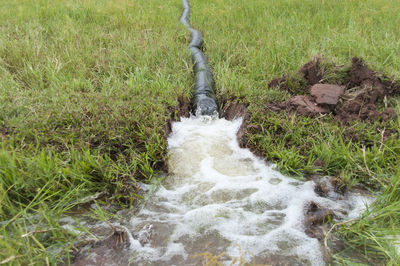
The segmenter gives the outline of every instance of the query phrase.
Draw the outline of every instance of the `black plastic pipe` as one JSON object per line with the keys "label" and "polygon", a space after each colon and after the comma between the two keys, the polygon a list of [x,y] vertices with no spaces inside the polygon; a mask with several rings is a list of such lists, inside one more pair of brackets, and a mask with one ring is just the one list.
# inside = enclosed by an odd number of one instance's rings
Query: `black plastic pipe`
{"label": "black plastic pipe", "polygon": [[180,20],[191,33],[191,40],[189,46],[194,66],[195,84],[192,99],[192,108],[195,112],[195,115],[213,115],[218,113],[218,106],[214,90],[214,82],[211,70],[208,65],[208,61],[202,51],[203,40],[201,32],[191,27],[189,22],[190,14],[190,7],[187,0],[182,0],[183,8],[182,16]]}

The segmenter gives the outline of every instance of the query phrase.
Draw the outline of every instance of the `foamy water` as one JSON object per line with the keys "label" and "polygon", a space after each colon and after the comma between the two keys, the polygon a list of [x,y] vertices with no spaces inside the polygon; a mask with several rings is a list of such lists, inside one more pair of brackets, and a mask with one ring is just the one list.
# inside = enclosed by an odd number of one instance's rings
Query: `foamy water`
{"label": "foamy water", "polygon": [[131,219],[129,228],[133,235],[131,242],[131,261],[136,265],[160,264],[165,265],[199,265],[202,261],[200,257],[192,257],[204,252],[209,252],[216,255],[226,253],[219,259],[229,265],[232,259],[239,256],[249,261],[263,262],[273,257],[290,264],[300,264],[323,265],[321,246],[317,239],[309,237],[305,232],[305,209],[312,202],[334,211],[336,216],[342,219],[354,218],[362,212],[368,199],[356,194],[343,197],[332,192],[327,198],[318,196],[314,191],[315,182],[303,182],[284,176],[246,149],[240,148],[236,138],[236,134],[241,124],[241,119],[231,121],[206,117],[182,118],[182,121],[173,123],[172,132],[168,139],[170,156],[168,164],[170,173],[163,184],[153,195],[138,214]]}

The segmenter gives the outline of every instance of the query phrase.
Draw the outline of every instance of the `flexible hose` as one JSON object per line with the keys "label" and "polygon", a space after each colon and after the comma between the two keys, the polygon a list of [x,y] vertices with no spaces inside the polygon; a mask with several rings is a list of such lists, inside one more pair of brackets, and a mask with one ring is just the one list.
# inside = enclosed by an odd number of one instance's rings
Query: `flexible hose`
{"label": "flexible hose", "polygon": [[191,33],[191,40],[189,46],[194,66],[195,84],[192,99],[193,110],[195,110],[195,115],[212,115],[218,113],[218,106],[214,90],[214,83],[211,70],[208,64],[207,58],[205,56],[202,51],[203,40],[201,32],[191,27],[189,22],[190,14],[190,7],[187,0],[182,0],[183,8],[183,12],[180,21]]}

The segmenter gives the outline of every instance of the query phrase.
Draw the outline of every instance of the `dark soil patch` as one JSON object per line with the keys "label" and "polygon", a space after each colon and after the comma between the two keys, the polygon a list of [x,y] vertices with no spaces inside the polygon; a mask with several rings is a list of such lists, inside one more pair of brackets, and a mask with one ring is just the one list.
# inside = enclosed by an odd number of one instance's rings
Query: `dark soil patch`
{"label": "dark soil patch", "polygon": [[[223,98],[218,100],[220,107],[219,116],[226,119],[230,121],[238,118],[242,118],[243,120],[242,124],[237,134],[237,137],[240,147],[249,149],[255,154],[261,157],[263,156],[263,152],[255,147],[249,144],[245,133],[250,132],[257,132],[260,128],[256,125],[249,125],[248,122],[250,121],[251,115],[247,109],[248,103],[242,99],[236,98]],[[168,121],[165,126],[165,137],[167,138],[172,131],[172,122],[179,121],[183,117],[189,117],[192,113],[192,107],[190,99],[182,95],[178,99],[178,105],[172,108],[170,108],[169,113],[170,117]]]}
{"label": "dark soil patch", "polygon": [[[323,114],[332,114],[336,120],[344,124],[347,124],[355,120],[359,120],[368,122],[381,121],[385,121],[396,118],[397,114],[393,108],[387,106],[387,98],[393,96],[400,94],[400,83],[396,81],[388,79],[385,75],[372,70],[359,58],[352,58],[351,67],[345,66],[331,66],[328,71],[321,58],[315,59],[305,64],[295,75],[279,77],[272,80],[269,84],[270,88],[278,88],[287,91],[294,96],[287,101],[269,104],[269,109],[277,112],[282,111],[295,112],[301,115],[312,116]],[[336,77],[334,80],[332,76]]]}
{"label": "dark soil patch", "polygon": [[230,121],[241,117],[243,120],[242,124],[237,134],[238,141],[241,147],[243,147],[244,143],[243,139],[246,127],[247,127],[247,123],[250,119],[250,115],[248,111],[247,112],[247,107],[244,103],[237,100],[230,100],[232,101],[225,102],[220,112],[220,116]]}
{"label": "dark soil patch", "polygon": [[172,122],[179,121],[181,117],[189,117],[191,113],[191,106],[190,99],[189,99],[182,94],[178,98],[178,105],[169,109],[168,112],[170,117],[167,122],[165,126],[165,137],[167,138],[170,133],[172,132],[172,128],[171,126]]}
{"label": "dark soil patch", "polygon": [[[316,202],[311,202],[305,211],[306,218],[305,223],[305,227],[306,227],[305,231],[307,235],[313,238],[317,238],[322,245],[324,242],[325,234],[329,229],[331,225],[332,218],[334,217],[334,213],[330,210],[322,207],[315,203]],[[323,252],[323,257],[325,262],[328,263],[330,262],[330,258],[328,250],[324,246],[322,250]]]}
{"label": "dark soil patch", "polygon": [[318,57],[302,66],[298,71],[301,75],[307,82],[309,85],[313,85],[319,83],[323,77],[321,66],[321,58]]}
{"label": "dark soil patch", "polygon": [[221,107],[220,113],[220,117],[230,121],[242,117],[243,121],[238,131],[237,135],[237,139],[240,147],[249,149],[252,153],[260,157],[264,157],[264,152],[260,149],[253,145],[248,141],[247,133],[255,133],[262,130],[261,126],[257,125],[249,124],[251,116],[247,108],[248,104],[241,99],[235,99],[232,98],[228,99],[224,99],[220,101]]}

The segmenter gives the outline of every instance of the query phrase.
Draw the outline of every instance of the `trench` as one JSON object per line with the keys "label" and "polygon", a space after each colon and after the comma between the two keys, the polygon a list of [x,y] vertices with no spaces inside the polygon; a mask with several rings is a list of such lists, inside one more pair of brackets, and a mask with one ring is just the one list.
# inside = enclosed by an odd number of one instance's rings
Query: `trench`
{"label": "trench", "polygon": [[246,149],[240,148],[236,138],[236,134],[242,122],[241,118],[231,121],[214,117],[201,116],[182,119],[172,125],[172,133],[168,139],[170,157],[169,162],[170,174],[164,183],[142,210],[130,220],[131,231],[135,240],[131,245],[135,264],[140,265],[154,264],[173,265],[196,265],[201,263],[199,255],[206,252],[216,255],[226,253],[219,260],[228,264],[235,258],[262,263],[269,262],[274,259],[291,264],[305,264],[320,265],[324,264],[322,247],[316,238],[308,236],[305,231],[306,209],[311,203],[332,211],[338,219],[351,219],[357,216],[368,199],[359,194],[338,195],[332,189],[327,197],[317,196],[314,181],[302,182],[285,176]]}
{"label": "trench", "polygon": [[[127,234],[124,248],[116,249],[115,245],[103,245],[98,248],[94,247],[83,260],[78,260],[76,265],[201,265],[211,257],[226,265],[240,261],[260,264],[285,265],[325,265],[326,256],[323,244],[314,236],[307,232],[310,206],[316,206],[320,210],[329,210],[332,219],[339,221],[355,219],[373,199],[358,192],[337,194],[326,179],[326,194],[322,196],[316,191],[316,184],[313,180],[304,182],[283,175],[272,166],[248,150],[240,147],[236,135],[242,123],[241,117],[231,121],[215,116],[193,116],[172,124],[172,132],[168,138],[169,160],[169,174],[158,188],[136,213],[129,211],[123,214],[125,222],[123,227]],[[103,223],[98,231],[109,226]],[[151,185],[142,185],[148,189]]]}
{"label": "trench", "polygon": [[[283,175],[271,164],[267,163],[247,149],[241,148],[236,138],[244,118],[238,117],[230,121],[218,117],[218,106],[215,96],[211,70],[201,49],[202,45],[201,33],[189,25],[189,6],[187,1],[183,0],[183,13],[181,21],[192,34],[190,49],[194,66],[195,85],[192,99],[194,114],[190,117],[172,123],[172,131],[168,138],[169,159],[168,164],[169,174],[137,212],[129,211],[123,213],[125,236],[121,236],[126,243],[123,248],[116,249],[114,245],[94,247],[84,257],[77,260],[74,265],[201,265],[207,262],[219,262],[225,265],[238,264],[245,262],[256,264],[289,265],[323,265],[327,263],[326,251],[320,240],[310,232],[309,224],[318,223],[309,219],[310,210],[314,209],[324,213],[323,218],[341,221],[357,218],[373,199],[356,191],[343,194],[336,193],[327,179],[323,180],[325,189],[323,195],[317,191],[317,184],[313,181],[301,181]],[[99,232],[108,224],[97,225]],[[146,189],[150,185],[142,185]]]}

